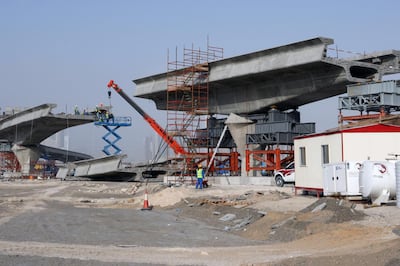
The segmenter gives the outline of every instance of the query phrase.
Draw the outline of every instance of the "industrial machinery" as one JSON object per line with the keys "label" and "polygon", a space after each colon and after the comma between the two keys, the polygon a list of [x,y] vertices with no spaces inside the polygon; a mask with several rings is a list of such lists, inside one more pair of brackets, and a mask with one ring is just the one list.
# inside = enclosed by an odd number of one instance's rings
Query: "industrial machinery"
{"label": "industrial machinery", "polygon": [[396,171],[394,162],[386,161],[364,161],[361,166],[359,172],[359,187],[363,198],[370,200],[371,203],[375,205],[380,205],[383,203],[387,203],[392,200],[396,197]]}
{"label": "industrial machinery", "polygon": [[[172,149],[176,156],[176,161],[183,161],[184,164],[181,168],[173,170],[175,176],[179,171],[179,175],[190,175],[195,173],[190,171],[196,167],[198,163],[202,163],[204,161],[208,161],[206,172],[211,171],[216,171],[212,164],[213,161],[217,161],[216,157],[226,156],[226,153],[217,153],[218,148],[224,135],[224,133],[221,134],[220,139],[213,153],[206,153],[200,154],[184,148],[178,141],[174,139],[174,135],[172,135],[165,130],[151,117],[126,94],[113,80],[110,80],[107,86],[110,90],[112,88],[126,101],[140,114],[151,127],[164,141],[168,146]],[[160,170],[156,170],[150,169],[142,172],[142,176],[145,178],[156,178],[160,174],[164,173]],[[238,168],[237,164],[233,163],[232,164],[231,168],[234,169]],[[232,160],[237,162],[237,153],[233,153],[236,154],[236,160]],[[221,166],[219,169],[223,169]]]}
{"label": "industrial machinery", "polygon": [[[108,110],[112,107],[96,107],[96,115],[98,120],[94,124],[97,126],[101,126],[106,129],[107,133],[101,138],[107,143],[102,150],[104,154],[109,155],[116,155],[121,153],[121,149],[117,146],[117,142],[123,138],[116,132],[120,127],[127,127],[132,125],[130,117],[116,117]],[[110,93],[109,96],[110,98]]]}
{"label": "industrial machinery", "polygon": [[[189,154],[175,139],[168,135],[166,131],[138,105],[111,79],[107,85],[108,89],[112,88],[125,100],[139,113],[152,128],[165,142],[175,153],[178,156],[184,156]],[[153,178],[157,177],[160,173],[160,171],[155,171],[150,170],[142,172],[143,178]]]}
{"label": "industrial machinery", "polygon": [[138,105],[112,80],[110,80],[107,86],[108,88],[112,88],[136,110],[155,131],[169,146],[177,155],[182,155],[187,154],[187,153],[180,144],[167,134],[165,130]]}

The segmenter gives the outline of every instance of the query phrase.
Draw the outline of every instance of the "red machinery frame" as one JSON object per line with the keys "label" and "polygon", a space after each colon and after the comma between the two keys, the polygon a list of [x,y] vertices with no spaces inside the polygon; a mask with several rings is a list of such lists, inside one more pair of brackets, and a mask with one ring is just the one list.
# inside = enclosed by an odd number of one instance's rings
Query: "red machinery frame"
{"label": "red machinery frame", "polygon": [[[246,169],[247,175],[251,170],[260,171],[271,171],[281,169],[282,165],[287,164],[292,161],[293,161],[294,157],[294,150],[282,150],[277,148],[272,150],[256,150],[252,151],[250,150],[246,150],[246,159],[245,161],[246,165]],[[253,162],[253,165],[250,163]]]}

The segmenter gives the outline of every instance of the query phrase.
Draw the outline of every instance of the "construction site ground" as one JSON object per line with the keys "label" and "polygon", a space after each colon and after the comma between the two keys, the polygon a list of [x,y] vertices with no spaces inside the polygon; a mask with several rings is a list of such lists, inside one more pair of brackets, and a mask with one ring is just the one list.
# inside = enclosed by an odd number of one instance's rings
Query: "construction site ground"
{"label": "construction site ground", "polygon": [[[385,265],[389,266],[400,265],[400,210],[394,202],[378,207],[371,206],[364,202],[328,197],[317,198],[313,195],[295,195],[293,186],[278,187],[270,186],[228,186],[214,185],[202,190],[196,190],[193,185],[169,186],[153,183],[146,184],[137,183],[95,182],[48,180],[10,180],[0,182],[0,265],[239,265]],[[152,210],[142,210],[146,193]]]}

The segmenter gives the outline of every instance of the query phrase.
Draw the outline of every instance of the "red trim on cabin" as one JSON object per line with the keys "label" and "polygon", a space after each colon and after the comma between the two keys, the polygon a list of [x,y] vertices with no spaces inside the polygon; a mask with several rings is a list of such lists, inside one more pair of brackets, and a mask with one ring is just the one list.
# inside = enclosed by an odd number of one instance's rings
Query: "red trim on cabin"
{"label": "red trim on cabin", "polygon": [[362,127],[347,129],[342,131],[342,132],[347,133],[375,133],[394,132],[400,132],[400,128],[399,126],[380,124],[376,124],[374,125],[373,125]]}
{"label": "red trim on cabin", "polygon": [[311,134],[294,138],[295,139],[302,139],[316,137],[321,136],[325,136],[340,133],[380,133],[395,132],[399,132],[400,134],[400,126],[393,125],[379,124],[372,124],[374,125],[363,126],[351,128],[340,130],[339,129],[331,131],[327,131],[319,133]]}

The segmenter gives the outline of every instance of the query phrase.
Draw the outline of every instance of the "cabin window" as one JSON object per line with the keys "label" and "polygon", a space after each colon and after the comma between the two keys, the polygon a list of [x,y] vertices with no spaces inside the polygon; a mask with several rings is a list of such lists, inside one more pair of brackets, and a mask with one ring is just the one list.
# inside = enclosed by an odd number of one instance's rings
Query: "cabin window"
{"label": "cabin window", "polygon": [[306,166],[306,152],[305,147],[300,147],[300,165],[302,166]]}
{"label": "cabin window", "polygon": [[328,164],[329,162],[329,146],[327,145],[321,145],[322,157],[322,163],[324,164]]}

